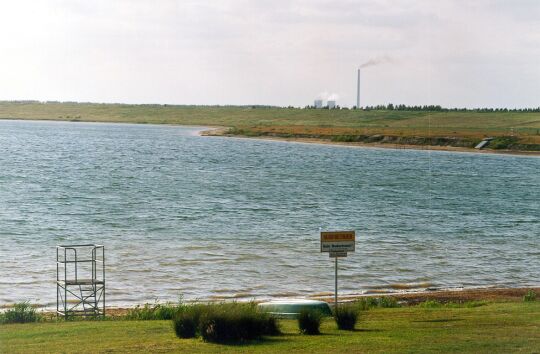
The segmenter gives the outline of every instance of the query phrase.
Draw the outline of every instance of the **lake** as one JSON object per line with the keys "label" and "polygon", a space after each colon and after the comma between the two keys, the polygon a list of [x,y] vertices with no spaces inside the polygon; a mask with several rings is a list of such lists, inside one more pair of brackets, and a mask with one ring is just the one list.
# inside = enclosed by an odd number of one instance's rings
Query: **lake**
{"label": "lake", "polygon": [[202,127],[0,120],[0,304],[26,300],[50,306],[56,302],[55,245],[86,242],[105,244],[107,260],[107,298],[109,305],[126,306],[147,302],[183,299],[263,299],[288,296],[300,297],[333,292],[334,261],[320,252],[319,230],[357,230],[356,251],[340,261],[340,292],[345,294],[442,288],[539,285],[540,281],[540,161],[539,157],[409,150],[378,149],[197,136]]}

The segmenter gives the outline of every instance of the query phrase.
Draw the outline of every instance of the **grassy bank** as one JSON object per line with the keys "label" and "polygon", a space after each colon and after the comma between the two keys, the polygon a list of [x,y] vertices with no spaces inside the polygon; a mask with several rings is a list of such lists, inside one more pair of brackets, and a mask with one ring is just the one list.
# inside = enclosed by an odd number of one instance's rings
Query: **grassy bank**
{"label": "grassy bank", "polygon": [[492,146],[500,149],[540,151],[540,112],[496,112],[450,111],[446,112],[375,110],[368,111],[343,109],[339,110],[325,110],[268,107],[230,106],[220,107],[200,106],[146,105],[67,103],[7,102],[0,102],[0,118],[9,119],[30,119],[76,121],[119,122],[213,126],[223,126],[232,128],[230,133],[235,135],[252,136],[270,136],[296,138],[314,138],[340,142],[353,142],[472,147],[484,137],[499,137]]}
{"label": "grassy bank", "polygon": [[240,345],[223,345],[206,343],[198,339],[178,339],[175,335],[170,321],[90,321],[1,325],[0,330],[0,351],[12,353],[43,352],[80,352],[82,347],[87,352],[191,352],[201,353],[232,352],[266,353],[285,352],[349,353],[353,352],[388,353],[419,352],[501,353],[522,352],[537,352],[540,348],[540,301],[492,303],[476,307],[434,307],[418,306],[399,308],[378,308],[361,312],[357,331],[338,331],[332,319],[325,320],[321,328],[322,336],[308,336],[299,334],[296,322],[292,320],[281,320],[283,335]]}

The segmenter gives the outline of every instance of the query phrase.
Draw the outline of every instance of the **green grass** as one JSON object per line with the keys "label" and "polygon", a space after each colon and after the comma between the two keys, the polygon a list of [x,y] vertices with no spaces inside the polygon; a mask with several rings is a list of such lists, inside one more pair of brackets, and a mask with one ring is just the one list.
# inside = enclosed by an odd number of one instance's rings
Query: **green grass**
{"label": "green grass", "polygon": [[540,301],[507,303],[490,303],[483,306],[454,308],[444,307],[432,308],[414,307],[388,308],[377,308],[362,312],[356,331],[338,331],[334,319],[326,318],[321,327],[322,336],[307,336],[299,334],[297,322],[293,320],[281,320],[283,335],[240,345],[223,345],[206,343],[198,339],[177,339],[170,321],[91,321],[48,323],[14,324],[0,326],[0,352],[12,353],[79,352],[122,352],[130,353],[137,352],[219,353],[225,352],[265,353],[356,353],[360,352],[379,353],[438,353],[445,352],[468,353],[506,353],[519,352],[532,353],[540,351]]}
{"label": "green grass", "polygon": [[378,110],[369,111],[351,110],[326,110],[283,108],[260,108],[226,106],[222,107],[200,106],[144,105],[75,103],[43,103],[29,102],[25,103],[0,101],[0,118],[11,119],[29,119],[137,123],[170,124],[231,127],[236,135],[255,136],[310,137],[346,142],[379,140],[375,135],[382,135],[388,137],[384,142],[395,144],[440,144],[458,146],[470,146],[487,136],[505,137],[494,144],[500,148],[507,147],[517,149],[540,149],[540,112],[497,112],[483,113],[471,111],[461,112],[398,111]]}

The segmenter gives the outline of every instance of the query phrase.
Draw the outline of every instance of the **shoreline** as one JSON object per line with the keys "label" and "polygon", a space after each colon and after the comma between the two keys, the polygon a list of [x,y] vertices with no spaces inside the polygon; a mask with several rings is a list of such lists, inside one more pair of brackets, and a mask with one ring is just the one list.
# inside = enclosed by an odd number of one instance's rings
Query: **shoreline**
{"label": "shoreline", "polygon": [[[392,297],[405,306],[413,306],[426,301],[437,301],[443,303],[461,303],[475,301],[506,302],[519,302],[523,301],[523,297],[530,289],[540,295],[540,287],[501,288],[474,288],[452,289],[424,290],[419,291],[388,293],[371,293],[352,295],[343,295],[339,297],[341,303],[351,302],[369,297],[375,298],[386,297]],[[144,306],[143,304],[126,307],[111,307],[106,309],[107,314],[114,317],[126,315],[131,309]],[[332,305],[334,301],[333,294],[324,296],[307,296],[302,298],[325,301]],[[284,297],[281,299],[295,299],[303,297]],[[230,302],[234,300],[221,300],[221,301]],[[267,300],[254,301],[257,302],[262,302]],[[219,301],[207,301],[210,302],[221,302]],[[51,312],[45,310],[44,313]]]}
{"label": "shoreline", "polygon": [[540,152],[534,151],[510,150],[480,150],[472,148],[434,145],[420,145],[402,144],[380,143],[344,142],[338,142],[320,138],[308,138],[294,137],[294,138],[274,136],[254,136],[254,137],[239,135],[227,134],[228,127],[217,127],[199,132],[199,136],[212,137],[221,137],[241,139],[246,139],[270,141],[296,143],[313,144],[335,146],[356,148],[379,149],[406,150],[440,151],[466,153],[481,154],[508,155],[521,156],[540,156]]}
{"label": "shoreline", "polygon": [[[370,293],[359,295],[348,295],[340,296],[340,300],[352,301],[368,297],[392,297],[399,301],[409,305],[414,305],[429,300],[435,300],[443,303],[452,302],[483,301],[522,301],[523,296],[530,290],[540,294],[540,287],[534,286],[532,287],[519,287],[515,288],[507,287],[486,287],[470,288],[448,289],[425,290],[404,292],[386,293]],[[329,302],[334,302],[333,298],[322,297],[319,299]]]}
{"label": "shoreline", "polygon": [[[442,303],[455,302],[459,303],[471,301],[522,301],[524,295],[530,290],[540,295],[540,284],[527,287],[522,286],[516,287],[498,287],[494,286],[480,287],[454,288],[429,288],[407,289],[392,291],[383,291],[371,290],[364,292],[339,294],[339,301],[344,303],[351,302],[365,298],[373,298],[390,297],[407,306],[414,305],[429,300],[435,300]],[[245,302],[252,301],[257,303],[281,299],[306,299],[323,301],[333,304],[334,300],[334,296],[333,292],[325,292],[302,295],[295,295],[276,297],[261,297],[257,298],[245,297],[204,298],[195,300],[185,300],[187,304],[200,302],[207,303],[234,302]],[[158,301],[154,300],[154,302],[145,302],[128,305],[111,305],[107,307],[107,312],[112,313],[113,316],[125,314],[132,309],[145,306],[145,305],[175,303],[175,301]],[[50,303],[48,304],[30,304],[35,308],[44,313],[54,313],[55,304]],[[14,306],[14,303],[9,304],[5,303],[0,305],[0,312]]]}
{"label": "shoreline", "polygon": [[130,122],[107,122],[95,120],[84,120],[78,121],[55,119],[36,119],[14,118],[0,118],[0,120],[11,121],[27,121],[50,122],[79,123],[127,124],[164,126],[194,128],[200,128],[201,130],[197,132],[198,136],[213,137],[224,137],[242,139],[250,139],[272,141],[311,144],[359,148],[387,149],[398,150],[411,150],[434,151],[458,152],[463,153],[486,154],[524,156],[540,156],[540,151],[508,150],[480,150],[472,148],[432,145],[420,145],[402,144],[380,143],[344,142],[332,141],[328,139],[314,138],[305,138],[297,137],[293,138],[274,136],[254,136],[254,137],[239,135],[227,134],[229,127],[207,125],[203,126],[187,124],[189,125],[170,123],[152,123]]}

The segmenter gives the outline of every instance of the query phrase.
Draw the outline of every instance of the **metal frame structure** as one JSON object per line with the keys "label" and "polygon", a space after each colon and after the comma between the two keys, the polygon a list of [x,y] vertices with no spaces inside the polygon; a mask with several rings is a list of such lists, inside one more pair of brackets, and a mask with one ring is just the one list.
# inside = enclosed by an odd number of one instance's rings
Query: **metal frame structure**
{"label": "metal frame structure", "polygon": [[66,318],[73,316],[90,316],[94,317],[105,316],[105,249],[103,245],[89,244],[81,244],[77,245],[61,245],[56,247],[57,287],[57,316],[63,316]]}

